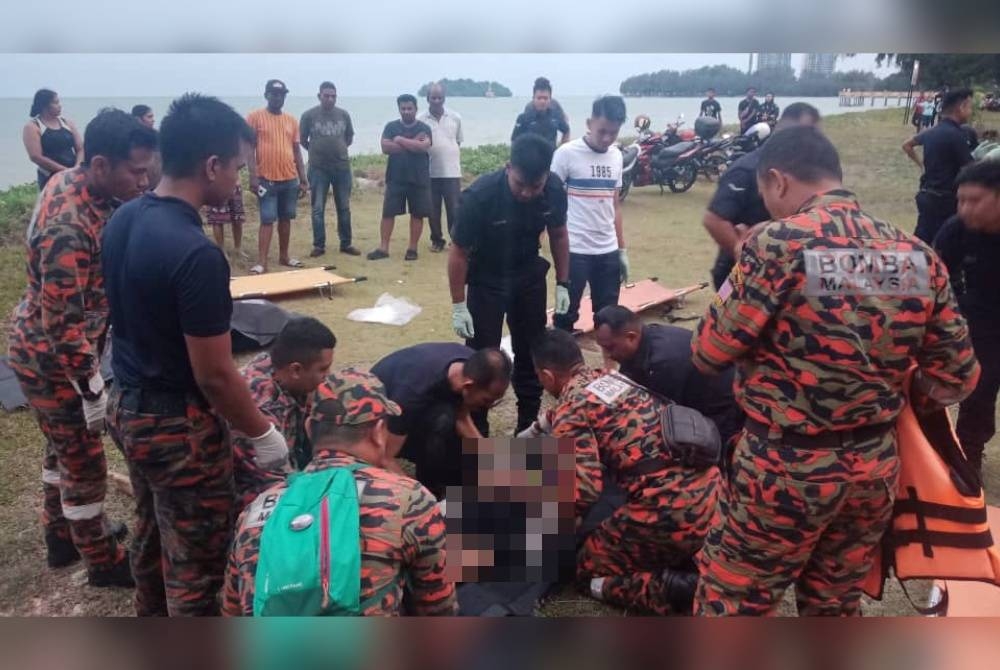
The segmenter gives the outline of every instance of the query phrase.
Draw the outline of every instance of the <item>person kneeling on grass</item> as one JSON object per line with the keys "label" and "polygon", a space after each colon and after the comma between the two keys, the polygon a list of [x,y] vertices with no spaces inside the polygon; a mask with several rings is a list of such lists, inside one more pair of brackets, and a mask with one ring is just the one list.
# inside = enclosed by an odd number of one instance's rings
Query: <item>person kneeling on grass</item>
{"label": "person kneeling on grass", "polygon": [[717,516],[717,504],[722,482],[717,464],[720,445],[716,431],[712,442],[694,446],[666,433],[674,409],[693,421],[710,422],[693,410],[670,404],[620,374],[588,369],[575,338],[563,330],[549,330],[532,348],[535,367],[542,386],[558,401],[549,415],[551,436],[574,440],[576,467],[576,512],[578,529],[601,495],[607,475],[625,491],[625,503],[586,536],[577,556],[577,585],[598,600],[634,611],[655,614],[690,614],[698,577],[692,561]]}
{"label": "person kneeling on grass", "polygon": [[[308,412],[308,397],[328,375],[333,361],[336,338],[328,328],[316,319],[309,317],[291,319],[278,335],[269,352],[262,353],[252,360],[242,372],[257,407],[281,432],[289,446],[289,464],[293,470],[302,470],[311,459],[311,446],[305,430],[305,423]],[[258,464],[252,441],[235,435],[233,442],[233,458],[238,510],[242,510],[267,488],[285,479],[285,469],[265,469]]]}
{"label": "person kneeling on grass", "polygon": [[370,374],[348,369],[329,376],[313,393],[306,428],[315,450],[305,469],[262,493],[241,515],[228,561],[221,612],[227,616],[304,616],[327,615],[393,616],[401,614],[406,591],[406,612],[418,615],[454,615],[457,611],[454,584],[445,578],[445,525],[434,496],[414,479],[385,469],[393,462],[386,420],[401,415],[400,407],[388,399],[380,381]]}

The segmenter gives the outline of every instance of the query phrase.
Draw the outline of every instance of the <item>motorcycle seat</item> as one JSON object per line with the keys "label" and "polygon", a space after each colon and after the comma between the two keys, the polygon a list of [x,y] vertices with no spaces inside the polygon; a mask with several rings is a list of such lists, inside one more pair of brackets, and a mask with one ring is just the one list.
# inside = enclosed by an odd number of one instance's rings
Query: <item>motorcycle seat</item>
{"label": "motorcycle seat", "polygon": [[637,157],[639,152],[639,148],[635,146],[631,146],[622,151],[623,164],[626,165],[630,164]]}
{"label": "motorcycle seat", "polygon": [[663,148],[660,152],[660,156],[672,157],[676,157],[688,151],[697,144],[694,142],[682,142],[677,144]]}

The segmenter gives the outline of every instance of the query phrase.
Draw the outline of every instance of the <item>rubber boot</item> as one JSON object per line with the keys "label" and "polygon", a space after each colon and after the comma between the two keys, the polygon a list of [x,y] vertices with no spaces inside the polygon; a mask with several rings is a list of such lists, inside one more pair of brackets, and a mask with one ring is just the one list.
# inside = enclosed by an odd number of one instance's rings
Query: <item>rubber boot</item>
{"label": "rubber boot", "polygon": [[666,599],[671,608],[679,614],[691,615],[693,611],[693,604],[699,576],[697,572],[681,571],[676,569],[666,568],[662,574]]}
{"label": "rubber boot", "polygon": [[97,568],[92,568],[88,570],[88,585],[95,587],[124,587],[131,588],[135,586],[130,566],[129,553],[125,552],[124,557],[117,563]]}
{"label": "rubber boot", "polygon": [[47,549],[47,563],[50,568],[56,569],[68,566],[81,558],[80,554],[73,543],[72,539],[67,536],[62,536],[54,532],[48,531],[45,534],[45,541]]}

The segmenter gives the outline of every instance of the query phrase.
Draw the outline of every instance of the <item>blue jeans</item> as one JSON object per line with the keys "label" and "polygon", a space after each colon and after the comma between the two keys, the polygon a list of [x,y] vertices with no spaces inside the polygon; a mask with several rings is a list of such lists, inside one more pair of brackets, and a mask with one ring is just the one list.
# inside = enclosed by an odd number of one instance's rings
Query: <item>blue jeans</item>
{"label": "blue jeans", "polygon": [[555,327],[571,332],[579,316],[580,301],[586,284],[590,284],[590,295],[594,313],[607,306],[618,304],[620,285],[620,269],[619,252],[616,250],[610,253],[594,255],[570,253],[570,304],[568,312],[564,315],[555,315],[553,321]]}
{"label": "blue jeans", "polygon": [[352,238],[350,199],[353,178],[350,166],[331,170],[309,165],[307,175],[310,185],[311,210],[313,237],[313,247],[324,251],[326,243],[325,212],[328,193],[332,186],[336,210],[340,248],[344,249],[351,246]]}
{"label": "blue jeans", "polygon": [[291,220],[296,218],[297,202],[299,183],[297,178],[289,180],[277,181],[272,181],[260,178],[259,183],[266,191],[264,197],[258,197],[261,225],[270,225],[278,221]]}

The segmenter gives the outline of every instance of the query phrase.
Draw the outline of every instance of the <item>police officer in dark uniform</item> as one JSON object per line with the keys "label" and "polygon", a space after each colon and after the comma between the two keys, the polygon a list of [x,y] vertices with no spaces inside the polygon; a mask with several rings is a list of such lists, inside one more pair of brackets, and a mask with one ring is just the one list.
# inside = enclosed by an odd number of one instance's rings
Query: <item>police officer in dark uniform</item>
{"label": "police officer in dark uniform", "polygon": [[982,369],[981,377],[973,393],[960,404],[957,432],[962,448],[971,464],[981,472],[985,446],[996,432],[996,402],[1000,386],[1000,306],[996,294],[1000,281],[1000,163],[985,161],[965,167],[957,178],[958,215],[948,220],[935,238],[934,246],[947,268],[960,308],[968,323],[972,344]]}
{"label": "police officer in dark uniform", "polygon": [[[956,213],[957,205],[955,179],[962,167],[972,162],[973,138],[961,127],[971,119],[972,111],[973,93],[971,89],[963,88],[948,92],[943,98],[940,122],[932,128],[913,136],[902,145],[902,149],[922,170],[919,190],[915,198],[918,211],[918,220],[914,235],[929,244],[933,242],[935,236],[947,219]],[[917,156],[914,147],[923,146],[923,161]]]}
{"label": "police officer in dark uniform", "polygon": [[542,136],[555,146],[559,133],[563,134],[560,144],[569,141],[569,127],[567,117],[561,107],[552,97],[552,91],[551,84],[547,78],[541,76],[535,80],[533,88],[533,98],[524,111],[517,117],[511,138],[512,142],[524,134],[533,133]]}
{"label": "police officer in dark uniform", "polygon": [[680,327],[662,324],[643,324],[640,318],[625,306],[616,305],[603,308],[595,316],[595,339],[607,356],[620,364],[619,372],[655,393],[681,405],[695,409],[715,422],[725,445],[740,432],[745,421],[745,415],[736,403],[733,391],[734,368],[730,367],[718,375],[707,375],[697,369],[691,359],[691,331]]}
{"label": "police officer in dark uniform", "polygon": [[[539,410],[542,391],[533,367],[530,346],[546,328],[546,277],[550,264],[539,254],[541,232],[547,232],[557,280],[555,303],[557,315],[569,309],[569,249],[566,225],[567,197],[562,181],[549,171],[555,147],[540,136],[530,133],[517,139],[512,146],[510,160],[504,168],[482,176],[463,192],[448,262],[448,275],[453,307],[453,328],[474,349],[499,346],[505,314],[512,341],[514,360],[513,386],[518,399],[517,431],[525,430],[535,419]],[[476,421],[485,432],[485,416]]]}
{"label": "police officer in dark uniform", "polygon": [[[769,215],[757,190],[756,170],[759,158],[758,151],[753,151],[736,160],[724,173],[719,180],[716,192],[709,204],[702,223],[720,249],[711,272],[713,284],[716,290],[722,285],[734,265],[733,250],[750,228],[758,223],[769,220]],[[820,112],[814,107],[806,103],[796,102],[786,107],[776,127],[776,131],[792,126],[803,125],[816,126],[820,121]]]}

